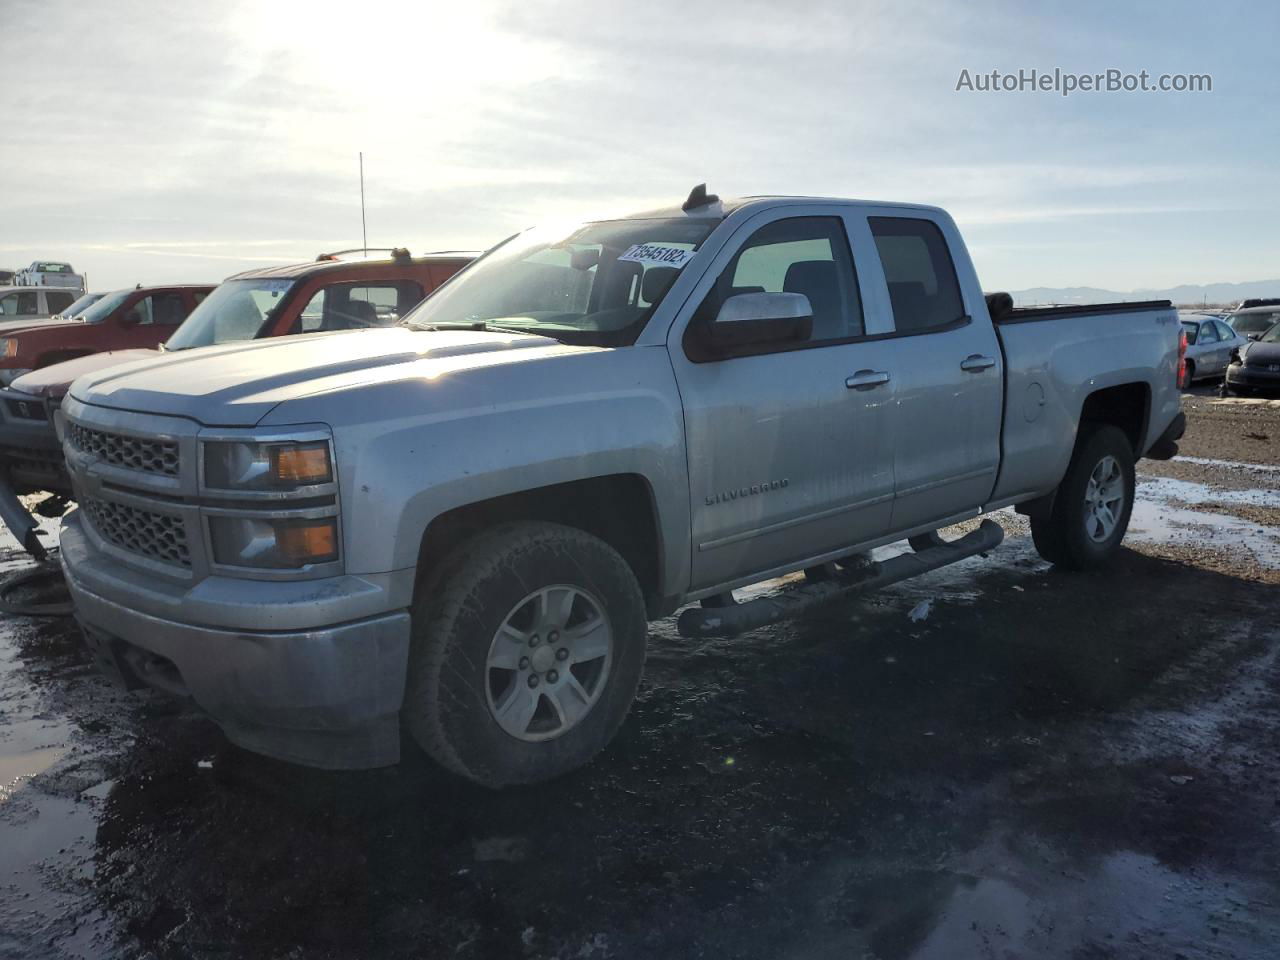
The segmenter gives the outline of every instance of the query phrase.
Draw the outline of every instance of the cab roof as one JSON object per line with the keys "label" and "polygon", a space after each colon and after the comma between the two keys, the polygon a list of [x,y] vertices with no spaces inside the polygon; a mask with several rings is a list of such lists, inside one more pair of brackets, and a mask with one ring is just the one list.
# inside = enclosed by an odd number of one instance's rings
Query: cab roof
{"label": "cab roof", "polygon": [[707,217],[721,219],[738,210],[748,207],[770,208],[775,207],[816,204],[881,208],[907,208],[933,212],[942,212],[940,208],[923,204],[817,196],[783,195],[756,195],[728,198],[721,198],[710,195],[708,202],[689,208],[688,203],[630,214],[617,219],[667,219]]}

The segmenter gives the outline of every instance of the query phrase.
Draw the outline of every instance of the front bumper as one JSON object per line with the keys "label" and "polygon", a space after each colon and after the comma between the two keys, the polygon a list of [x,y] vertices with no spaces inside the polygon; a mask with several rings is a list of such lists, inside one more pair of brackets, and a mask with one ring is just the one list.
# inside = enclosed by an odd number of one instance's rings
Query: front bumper
{"label": "front bumper", "polygon": [[52,411],[46,401],[11,389],[0,389],[0,517],[15,537],[29,552],[42,559],[45,551],[36,534],[38,523],[18,498],[20,494],[45,491],[66,495],[71,493],[70,480],[52,418]]}
{"label": "front bumper", "polygon": [[[357,769],[395,764],[399,758],[399,717],[406,677],[410,630],[409,615],[403,608],[331,625],[270,630],[193,624],[143,611],[139,606],[156,607],[156,599],[96,548],[84,529],[79,510],[64,519],[61,535],[61,563],[88,645],[105,670],[130,686],[147,685],[190,697],[218,723],[232,742],[249,750],[294,763],[330,769]],[[316,604],[333,609],[333,598],[360,592],[360,578],[338,577],[321,580],[254,584],[261,614],[297,607],[309,592],[313,614]],[[174,604],[174,614],[199,609],[201,617],[213,617],[220,606],[217,595],[207,593],[190,604]],[[226,597],[224,623],[244,624],[246,611],[245,597]]]}
{"label": "front bumper", "polygon": [[1260,366],[1250,366],[1243,364],[1233,364],[1227,368],[1226,381],[1227,385],[1263,389],[1271,389],[1280,390],[1280,370],[1273,371],[1267,368],[1274,365]]}

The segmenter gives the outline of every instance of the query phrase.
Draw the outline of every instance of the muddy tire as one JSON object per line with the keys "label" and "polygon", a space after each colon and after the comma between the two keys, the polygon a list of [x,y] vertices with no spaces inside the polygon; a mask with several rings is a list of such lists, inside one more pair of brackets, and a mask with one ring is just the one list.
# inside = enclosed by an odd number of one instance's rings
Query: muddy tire
{"label": "muddy tire", "polygon": [[1084,570],[1099,567],[1109,561],[1118,550],[1128,526],[1135,495],[1134,455],[1129,440],[1120,429],[1109,425],[1084,427],[1066,474],[1056,492],[1052,511],[1031,518],[1030,523],[1034,544],[1041,557],[1065,569]]}
{"label": "muddy tire", "polygon": [[499,526],[462,545],[442,563],[443,574],[424,583],[412,609],[413,634],[403,716],[411,735],[429,756],[455,773],[489,787],[548,780],[586,764],[612,740],[632,704],[643,669],[647,625],[642,591],[628,563],[608,544],[580,530],[549,523],[519,523]]}

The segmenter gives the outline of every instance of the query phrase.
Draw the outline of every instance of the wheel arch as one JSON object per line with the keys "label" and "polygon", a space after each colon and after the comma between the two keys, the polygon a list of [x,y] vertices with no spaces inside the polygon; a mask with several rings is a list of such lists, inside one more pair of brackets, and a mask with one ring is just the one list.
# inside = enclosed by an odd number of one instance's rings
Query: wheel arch
{"label": "wheel arch", "polygon": [[1077,423],[1076,444],[1085,436],[1087,426],[1097,424],[1111,424],[1121,429],[1129,440],[1136,459],[1141,457],[1150,419],[1152,392],[1149,384],[1140,381],[1109,386],[1092,392],[1085,397]]}
{"label": "wheel arch", "polygon": [[518,521],[539,521],[556,523],[589,533],[613,547],[629,565],[640,585],[651,618],[663,613],[664,553],[656,495],[647,478],[637,473],[618,473],[557,483],[484,499],[451,508],[433,518],[424,529],[418,549],[415,590],[432,589],[444,572],[443,563],[456,546],[497,524]]}

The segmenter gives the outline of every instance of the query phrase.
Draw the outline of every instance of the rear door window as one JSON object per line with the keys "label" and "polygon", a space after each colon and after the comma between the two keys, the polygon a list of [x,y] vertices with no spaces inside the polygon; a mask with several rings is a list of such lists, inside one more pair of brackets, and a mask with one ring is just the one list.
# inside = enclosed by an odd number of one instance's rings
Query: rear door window
{"label": "rear door window", "polygon": [[965,313],[958,280],[946,241],[940,229],[931,221],[917,218],[869,217],[868,221],[873,235],[888,287],[896,331],[900,333],[918,333],[949,326],[964,318]]}
{"label": "rear door window", "polygon": [[1219,341],[1220,337],[1215,325],[1212,321],[1202,323],[1199,337],[1197,342],[1201,344],[1215,343]]}
{"label": "rear door window", "polygon": [[75,300],[75,294],[71,292],[49,291],[46,295],[47,310],[51,313],[61,313],[67,309]]}

